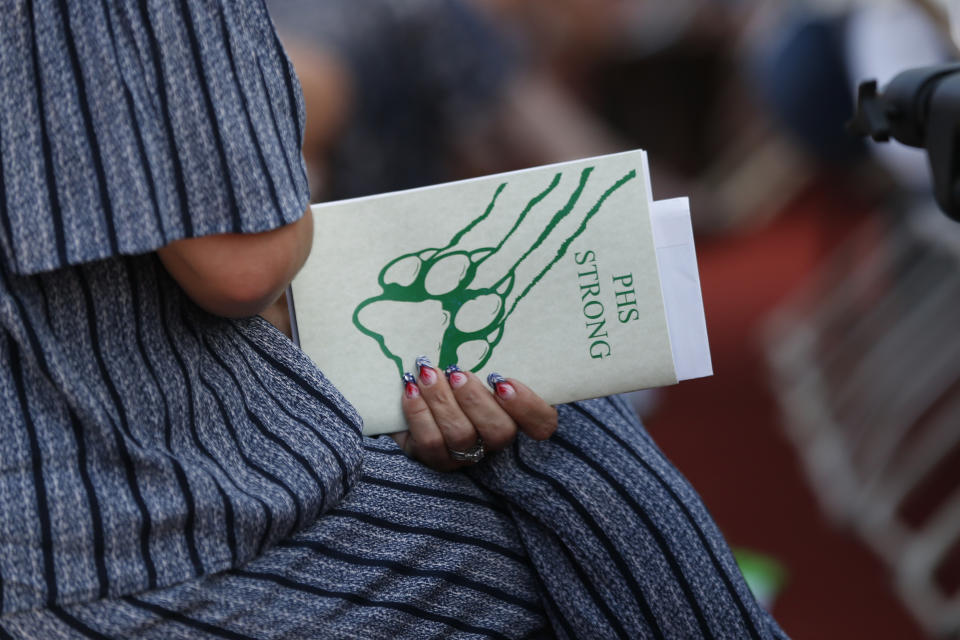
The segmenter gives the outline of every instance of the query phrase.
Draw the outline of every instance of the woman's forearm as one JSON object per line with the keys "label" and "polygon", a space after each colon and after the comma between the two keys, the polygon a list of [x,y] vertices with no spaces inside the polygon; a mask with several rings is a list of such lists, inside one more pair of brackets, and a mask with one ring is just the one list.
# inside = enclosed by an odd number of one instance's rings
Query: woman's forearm
{"label": "woman's forearm", "polygon": [[266,232],[254,234],[225,234],[178,240],[158,250],[158,255],[169,273],[198,305],[214,314],[229,317],[246,317],[259,313],[277,299],[306,260],[312,244],[313,232],[312,214],[309,207],[302,218],[291,224]]}

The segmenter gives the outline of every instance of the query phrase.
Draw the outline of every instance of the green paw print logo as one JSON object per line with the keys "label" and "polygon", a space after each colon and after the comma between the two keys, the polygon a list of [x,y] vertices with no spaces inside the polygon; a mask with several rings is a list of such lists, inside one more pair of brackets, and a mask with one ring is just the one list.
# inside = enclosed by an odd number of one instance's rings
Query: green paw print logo
{"label": "green paw print logo", "polygon": [[[406,352],[403,327],[393,326],[398,313],[409,313],[410,305],[417,305],[417,312],[433,318],[433,333],[429,337],[439,354],[438,361],[442,367],[456,363],[464,370],[478,371],[489,360],[508,329],[508,322],[518,305],[565,254],[573,241],[581,235],[612,194],[637,175],[632,170],[607,187],[594,203],[581,203],[595,167],[585,167],[564,191],[563,174],[558,172],[544,189],[530,196],[522,210],[514,216],[498,213],[498,200],[510,186],[506,181],[498,185],[483,213],[457,232],[445,247],[425,248],[396,257],[384,266],[377,277],[380,293],[361,302],[354,311],[353,321],[358,330],[374,339],[402,376],[405,362],[410,363],[423,349]],[[500,238],[495,245],[489,246],[490,237]]]}

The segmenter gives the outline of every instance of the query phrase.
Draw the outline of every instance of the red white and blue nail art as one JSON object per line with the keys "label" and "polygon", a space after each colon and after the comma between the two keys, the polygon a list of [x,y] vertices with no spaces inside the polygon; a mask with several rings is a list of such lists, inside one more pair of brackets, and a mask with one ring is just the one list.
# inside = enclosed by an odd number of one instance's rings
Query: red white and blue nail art
{"label": "red white and blue nail art", "polygon": [[419,388],[417,385],[416,380],[411,373],[408,372],[403,375],[402,381],[403,379],[404,392],[407,398],[417,398],[420,394]]}
{"label": "red white and blue nail art", "polygon": [[487,383],[500,399],[507,399],[512,398],[515,394],[515,390],[512,384],[507,381],[503,376],[498,373],[493,372],[487,376]]}
{"label": "red white and blue nail art", "polygon": [[445,370],[445,374],[452,388],[458,388],[467,382],[468,377],[457,364],[449,365]]}
{"label": "red white and blue nail art", "polygon": [[430,386],[436,382],[438,378],[438,372],[434,367],[431,360],[426,356],[418,356],[415,362],[417,368],[420,381],[426,386]]}

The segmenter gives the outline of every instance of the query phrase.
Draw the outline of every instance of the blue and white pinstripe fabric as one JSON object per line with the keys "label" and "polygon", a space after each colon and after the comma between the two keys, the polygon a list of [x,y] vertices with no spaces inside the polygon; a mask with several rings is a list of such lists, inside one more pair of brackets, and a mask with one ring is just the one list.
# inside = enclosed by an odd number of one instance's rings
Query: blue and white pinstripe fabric
{"label": "blue and white pinstripe fabric", "polygon": [[304,114],[298,86],[261,3],[248,0],[224,3],[195,0],[86,0],[5,0],[0,13],[0,124],[6,210],[0,244],[8,270],[25,275],[120,254],[138,254],[181,238],[215,233],[263,231],[297,219],[305,208],[306,181],[299,153]]}
{"label": "blue and white pinstripe fabric", "polygon": [[259,231],[295,220],[306,206],[306,184],[298,151],[303,115],[299,91],[260,0],[96,1],[12,0],[0,12],[0,249],[0,638],[388,638],[467,637],[780,638],[783,634],[750,596],[722,538],[692,490],[662,456],[622,401],[606,399],[562,407],[558,435],[544,444],[520,438],[515,446],[464,474],[439,474],[405,458],[390,439],[361,439],[357,414],[308,359],[262,319],[230,321],[210,316],[188,300],[151,251],[174,239],[222,231]]}

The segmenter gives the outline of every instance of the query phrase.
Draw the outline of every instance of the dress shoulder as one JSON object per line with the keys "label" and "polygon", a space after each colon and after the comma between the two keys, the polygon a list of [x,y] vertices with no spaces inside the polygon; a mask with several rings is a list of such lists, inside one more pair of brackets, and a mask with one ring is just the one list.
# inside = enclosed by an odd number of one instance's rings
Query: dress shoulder
{"label": "dress shoulder", "polygon": [[301,216],[308,202],[308,189],[300,148],[305,120],[301,89],[261,0],[211,1],[207,0],[88,2],[13,0],[14,8],[0,13],[0,257],[10,271],[24,275],[109,257],[149,252],[177,239],[229,232],[260,232],[292,222]]}

